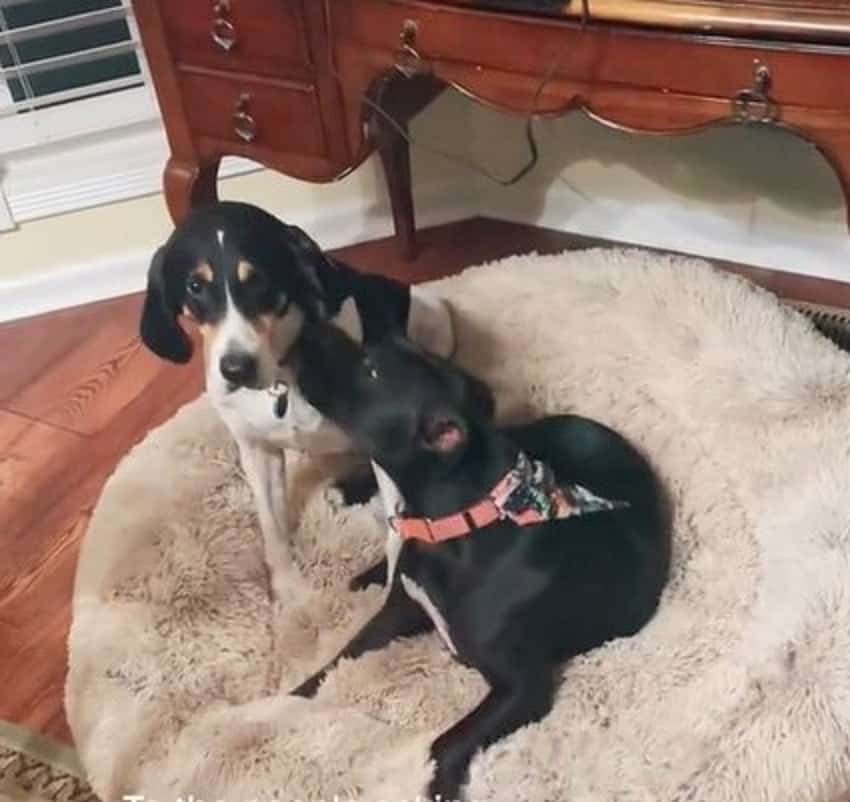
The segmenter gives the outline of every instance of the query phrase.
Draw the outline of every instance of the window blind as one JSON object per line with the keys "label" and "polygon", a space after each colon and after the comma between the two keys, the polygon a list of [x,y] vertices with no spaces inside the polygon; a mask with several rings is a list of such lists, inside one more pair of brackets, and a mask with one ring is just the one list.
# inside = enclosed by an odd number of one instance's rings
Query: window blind
{"label": "window blind", "polygon": [[51,107],[137,88],[145,84],[140,47],[132,25],[130,5],[123,0],[0,0],[0,119],[34,112]]}
{"label": "window blind", "polygon": [[[0,230],[18,223],[160,192],[162,184],[162,168],[169,156],[168,145],[129,0],[0,0]],[[225,158],[219,174],[223,177],[254,171],[260,166],[245,159]],[[9,201],[4,223],[3,196]]]}

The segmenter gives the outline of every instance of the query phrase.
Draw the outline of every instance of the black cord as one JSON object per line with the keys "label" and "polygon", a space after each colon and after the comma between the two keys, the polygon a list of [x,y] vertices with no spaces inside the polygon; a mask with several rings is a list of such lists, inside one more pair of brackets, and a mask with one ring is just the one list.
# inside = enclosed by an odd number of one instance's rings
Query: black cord
{"label": "black cord", "polygon": [[[503,187],[511,186],[517,183],[532,171],[539,161],[539,150],[534,125],[539,118],[538,105],[544,90],[552,80],[569,49],[566,43],[553,60],[537,87],[532,103],[532,107],[525,119],[525,137],[530,155],[524,165],[510,177],[504,178],[495,175],[473,160],[455,152],[446,151],[431,145],[421,143],[409,134],[405,126],[380,104],[364,93],[360,93],[361,102],[381,117],[388,124],[412,147],[458,164],[474,172]],[[589,19],[589,0],[582,0],[582,13],[581,25],[583,31]],[[333,63],[333,55],[329,53],[328,61],[330,72],[342,87],[343,82]],[[463,91],[452,82],[446,82],[448,86],[458,91]],[[331,30],[331,19],[326,19],[326,29]],[[326,16],[330,13],[326,3]]]}
{"label": "black cord", "polygon": [[526,122],[525,133],[530,153],[529,159],[519,171],[509,178],[502,178],[493,174],[473,160],[455,152],[445,151],[432,145],[424,144],[415,139],[386,109],[366,95],[361,93],[361,99],[364,104],[380,116],[412,147],[441,157],[464,167],[483,176],[489,180],[502,186],[510,186],[517,183],[535,167],[539,159],[539,151],[533,127],[533,118],[529,117]]}

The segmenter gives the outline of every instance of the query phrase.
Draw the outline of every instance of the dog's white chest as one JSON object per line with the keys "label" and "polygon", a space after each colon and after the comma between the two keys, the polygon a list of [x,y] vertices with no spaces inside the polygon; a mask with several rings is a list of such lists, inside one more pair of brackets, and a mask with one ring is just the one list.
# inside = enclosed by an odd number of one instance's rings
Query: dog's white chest
{"label": "dog's white chest", "polygon": [[[404,501],[396,484],[376,462],[371,462],[378,486],[387,522],[386,556],[387,560],[387,586],[391,585],[394,578],[399,556],[403,542],[400,536],[389,524],[389,518],[401,513],[404,507]],[[399,580],[408,596],[420,605],[432,621],[437,631],[451,652],[457,654],[446,620],[423,588],[406,575],[402,574]]]}
{"label": "dog's white chest", "polygon": [[432,621],[438,633],[452,654],[456,655],[457,651],[449,633],[449,629],[446,621],[442,614],[433,603],[425,590],[406,575],[402,573],[400,580],[403,587],[408,596],[420,605]]}
{"label": "dog's white chest", "polygon": [[395,483],[376,462],[372,461],[372,466],[382,503],[387,533],[385,551],[387,562],[387,586],[391,586],[402,545],[402,539],[389,523],[389,519],[403,510],[404,502],[400,492]]}

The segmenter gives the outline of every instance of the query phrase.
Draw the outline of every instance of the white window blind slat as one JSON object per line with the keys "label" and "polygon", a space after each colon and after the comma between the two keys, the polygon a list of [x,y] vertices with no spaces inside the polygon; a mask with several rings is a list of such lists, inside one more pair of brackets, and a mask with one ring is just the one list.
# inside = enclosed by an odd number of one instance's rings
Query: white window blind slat
{"label": "white window blind slat", "polygon": [[78,30],[114,21],[126,20],[132,12],[130,8],[120,6],[118,7],[98,10],[33,24],[9,30],[0,30],[0,46],[12,43],[19,43],[41,37],[69,31]]}
{"label": "white window blind slat", "polygon": [[168,155],[166,141],[129,0],[0,0],[0,192],[5,192],[14,220],[28,220],[127,199],[155,191],[160,186],[162,163]]}
{"label": "white window blind slat", "polygon": [[0,0],[0,8],[10,8],[15,6],[19,6],[34,5],[41,1],[39,0]]}
{"label": "white window blind slat", "polygon": [[[64,138],[78,123],[83,131],[91,132],[91,122],[77,118],[73,104],[89,99],[112,95],[149,86],[136,26],[128,0],[0,0],[0,122],[0,141],[4,140],[4,128],[24,147],[33,147],[33,137],[44,129],[45,141],[56,141],[54,133],[36,122],[9,126],[14,118],[23,114],[34,115],[57,106],[64,108],[68,120],[59,136]],[[156,106],[152,101],[146,105],[151,118],[155,117]],[[19,135],[21,131],[31,132],[22,141]]]}
{"label": "white window blind slat", "polygon": [[[136,51],[140,45],[131,41],[126,41],[101,46],[34,61],[22,63],[11,67],[0,69],[0,79],[7,80],[36,75],[44,72],[66,68]],[[39,102],[45,99],[39,96]]]}
{"label": "white window blind slat", "polygon": [[[53,93],[39,97],[37,103],[42,104],[48,103],[54,104],[67,102],[125,89],[140,87],[144,83],[141,76],[135,75],[87,85]],[[0,104],[0,119],[7,117],[32,108],[34,102],[30,99],[14,102],[4,105]]]}

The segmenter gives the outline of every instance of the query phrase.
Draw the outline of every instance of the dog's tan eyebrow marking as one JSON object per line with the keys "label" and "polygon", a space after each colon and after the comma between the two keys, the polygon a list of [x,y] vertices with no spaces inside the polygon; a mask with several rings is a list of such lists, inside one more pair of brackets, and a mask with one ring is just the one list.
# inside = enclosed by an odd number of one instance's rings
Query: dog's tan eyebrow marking
{"label": "dog's tan eyebrow marking", "polygon": [[246,282],[254,275],[255,269],[253,265],[247,261],[243,260],[238,263],[237,270],[237,274],[238,280],[242,283]]}
{"label": "dog's tan eyebrow marking", "polygon": [[213,281],[214,276],[212,267],[206,262],[201,262],[192,272],[192,277],[200,279],[209,283]]}

